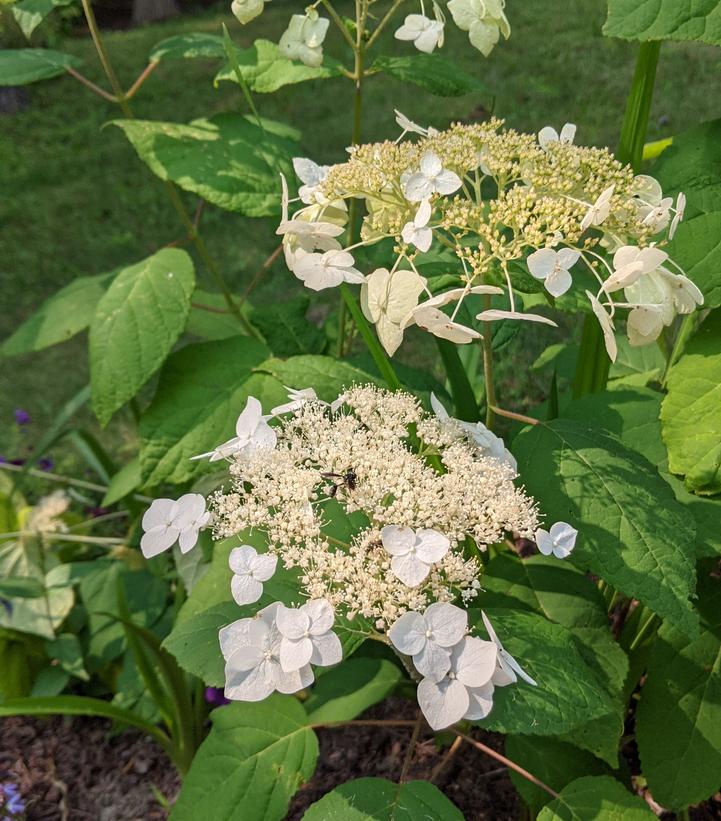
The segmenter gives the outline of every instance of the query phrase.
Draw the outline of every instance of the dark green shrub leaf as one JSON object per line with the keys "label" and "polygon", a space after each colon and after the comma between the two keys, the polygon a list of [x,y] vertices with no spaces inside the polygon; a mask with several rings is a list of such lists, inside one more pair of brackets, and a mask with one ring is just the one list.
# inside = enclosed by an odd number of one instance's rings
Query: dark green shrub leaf
{"label": "dark green shrub leaf", "polygon": [[578,543],[570,561],[596,574],[625,594],[637,598],[663,617],[673,619],[688,635],[695,635],[698,620],[689,600],[694,588],[693,542],[695,535],[692,521],[650,462],[613,436],[570,420],[556,420],[524,429],[516,438],[513,448],[519,463],[519,471],[529,492],[538,500],[549,521],[568,521],[579,529]]}
{"label": "dark green shrub leaf", "polygon": [[326,344],[326,338],[324,332],[305,317],[310,304],[310,298],[303,293],[290,300],[266,306],[254,307],[249,311],[249,319],[260,332],[274,355],[280,357],[287,357],[304,354],[322,354]]}
{"label": "dark green shrub leaf", "polygon": [[667,384],[668,390],[661,409],[662,435],[668,449],[670,471],[684,475],[688,489],[705,494],[721,494],[721,310],[710,315],[689,342],[680,361],[671,368]]}
{"label": "dark green shrub leaf", "polygon": [[437,96],[452,97],[481,92],[488,93],[487,87],[478,79],[467,73],[455,64],[435,54],[420,54],[409,56],[378,56],[371,66],[371,70],[380,71],[398,80],[412,83]]}
{"label": "dark green shrub leaf", "polygon": [[52,78],[65,73],[68,66],[77,68],[82,62],[79,58],[53,50],[28,48],[26,49],[0,50],[0,86],[20,86]]}
{"label": "dark green shrub leaf", "polygon": [[701,634],[691,642],[669,622],[663,623],[653,646],[636,716],[636,731],[643,771],[655,799],[670,809],[680,810],[704,800],[718,790],[721,770],[721,579],[706,574],[700,578],[698,604],[701,615]]}
{"label": "dark green shrub leaf", "polygon": [[303,821],[328,821],[335,819],[346,821],[430,821],[463,821],[463,817],[457,808],[438,788],[426,781],[413,781],[399,784],[380,778],[361,778],[341,785],[310,806],[303,817]]}
{"label": "dark green shrub leaf", "polygon": [[167,248],[160,251],[142,262],[122,270],[99,301],[91,323],[89,336],[92,403],[93,409],[101,424],[106,424],[115,412],[133,397],[165,360],[184,328],[190,308],[190,300],[196,283],[192,260],[185,251]]}
{"label": "dark green shrub leaf", "polygon": [[114,474],[110,480],[106,493],[101,502],[101,506],[106,507],[114,504],[136,490],[141,484],[140,462],[139,457],[135,457]]}
{"label": "dark green shrub leaf", "polygon": [[327,401],[334,401],[343,389],[353,385],[378,381],[366,373],[346,363],[327,356],[304,355],[292,357],[286,360],[270,359],[263,363],[262,370],[269,373],[283,384],[296,389],[310,387],[315,389],[320,399]]}
{"label": "dark green shrub leaf", "polygon": [[304,709],[296,698],[274,694],[261,703],[235,703],[215,710],[212,714],[212,729],[196,754],[170,816],[173,821],[197,821],[200,814],[217,821],[279,821],[285,817],[290,799],[300,786],[312,776],[318,754],[317,738],[309,726]]}
{"label": "dark green shrub leaf", "polygon": [[542,809],[538,816],[538,821],[604,821],[653,821],[656,817],[641,798],[632,794],[616,780],[608,776],[587,776],[573,781],[562,790],[559,796]]}

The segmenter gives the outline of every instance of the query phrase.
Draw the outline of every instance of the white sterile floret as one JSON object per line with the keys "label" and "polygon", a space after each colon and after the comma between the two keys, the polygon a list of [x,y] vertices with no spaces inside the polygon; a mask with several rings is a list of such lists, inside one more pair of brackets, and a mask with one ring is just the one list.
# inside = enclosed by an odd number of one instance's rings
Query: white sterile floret
{"label": "white sterile floret", "polygon": [[425,53],[432,53],[437,46],[443,46],[443,33],[444,25],[442,21],[431,19],[422,14],[411,14],[406,16],[404,23],[396,30],[394,37],[399,40],[413,42],[418,50]]}
{"label": "white sterile floret", "polygon": [[328,288],[337,286],[344,282],[360,284],[365,281],[364,275],[354,267],[354,259],[351,253],[341,250],[332,250],[322,253],[311,253],[305,254],[296,259],[292,272],[311,290],[318,291]]}
{"label": "white sterile floret", "polygon": [[236,423],[236,436],[210,451],[190,458],[199,459],[208,458],[211,462],[234,457],[247,456],[260,449],[271,449],[275,447],[277,439],[276,431],[266,421],[269,417],[263,416],[262,405],[258,399],[251,396]]}
{"label": "white sterile floret", "polygon": [[557,251],[552,248],[547,247],[538,250],[529,255],[527,262],[529,271],[534,278],[542,280],[547,291],[554,297],[558,297],[567,292],[572,284],[570,269],[580,258],[580,251],[568,248],[563,248]]}
{"label": "white sterile floret", "polygon": [[429,136],[438,135],[438,130],[432,127],[425,128],[417,124],[398,110],[394,108],[395,119],[397,124],[402,129],[402,133],[397,141],[400,141],[406,133],[414,133],[424,137]]}
{"label": "white sterile floret", "polygon": [[448,671],[438,682],[426,676],[418,685],[417,694],[419,706],[432,729],[439,730],[450,726],[464,718],[473,720],[485,717],[492,708],[493,685],[492,680],[497,664],[497,646],[492,642],[466,636],[451,651]]}
{"label": "white sterile floret", "polygon": [[303,184],[299,189],[298,194],[302,202],[309,205],[319,202],[323,203],[328,202],[326,198],[320,194],[319,189],[320,186],[327,176],[329,170],[329,166],[321,166],[307,158],[295,157],[292,161],[296,176],[300,179]]}
{"label": "white sterile floret", "polygon": [[667,197],[662,199],[659,204],[650,209],[644,218],[642,224],[649,227],[654,234],[659,232],[668,226],[671,220],[671,213],[673,205],[673,197]]}
{"label": "white sterile floret", "polygon": [[286,57],[299,60],[309,67],[318,67],[322,64],[323,56],[322,44],[325,38],[330,21],[326,18],[320,18],[317,12],[313,9],[303,15],[297,14],[292,15],[288,28],[283,34],[279,42],[279,50]]}
{"label": "white sterile floret", "polygon": [[452,0],[447,4],[455,23],[460,29],[468,32],[470,43],[487,58],[498,41],[501,34],[507,39],[510,35],[510,27],[504,12],[505,0]]}
{"label": "white sterile floret", "polygon": [[188,552],[197,542],[199,530],[208,524],[211,514],[207,511],[205,498],[201,494],[189,493],[182,496],[176,501],[169,499],[155,499],[144,515],[142,521],[143,534],[140,545],[143,555],[147,558],[151,558],[168,549],[177,541],[182,553]]}
{"label": "white sterile floret", "polygon": [[415,666],[420,674],[435,681],[440,681],[450,668],[451,649],[463,639],[467,631],[467,612],[447,602],[436,602],[428,607],[423,614],[416,612],[407,612],[396,621],[389,631],[388,636],[394,647],[402,653],[412,657]]}
{"label": "white sterile floret", "polygon": [[488,309],[476,315],[476,319],[482,322],[503,320],[507,319],[514,320],[532,321],[557,327],[557,323],[547,317],[537,314],[525,312],[519,312],[514,310]]}
{"label": "white sterile floret", "polygon": [[611,185],[604,190],[590,207],[581,222],[581,229],[584,230],[592,226],[599,226],[604,222],[611,212],[611,199],[615,190],[615,185]]}
{"label": "white sterile floret", "polygon": [[538,134],[538,141],[541,147],[545,149],[549,148],[553,144],[569,145],[573,143],[576,132],[576,125],[572,123],[566,123],[562,128],[560,134],[551,126],[547,126],[541,129]]}
{"label": "white sterile floret", "polygon": [[434,151],[428,151],[421,157],[419,170],[408,175],[402,183],[404,194],[409,201],[418,202],[429,198],[434,193],[445,195],[452,194],[462,186],[462,180],[454,171],[445,168],[439,156]]}
{"label": "white sterile floret", "polygon": [[301,669],[310,663],[320,666],[329,666],[339,663],[342,659],[342,648],[339,637],[331,630],[334,623],[334,613],[331,604],[325,599],[314,599],[297,608],[291,608],[281,605],[278,610],[276,620],[278,629],[282,636],[279,657],[283,671],[292,672]]}
{"label": "white sterile floret", "polygon": [[536,530],[535,535],[536,543],[541,554],[548,556],[552,554],[556,557],[562,559],[568,557],[574,549],[578,531],[566,522],[557,522],[551,526],[550,531],[540,528]]}
{"label": "white sterile floret", "polygon": [[505,650],[488,618],[484,612],[481,612],[482,618],[485,627],[491,640],[497,648],[497,666],[492,678],[492,683],[496,686],[502,687],[516,682],[519,677],[524,681],[533,686],[538,686],[536,681],[526,673],[512,655]]}
{"label": "white sterile floret", "polygon": [[610,277],[604,282],[603,290],[610,293],[632,285],[641,277],[652,272],[668,259],[668,254],[653,246],[642,248],[634,246],[623,246],[615,252],[613,259],[614,270]]}
{"label": "white sterile floret", "polygon": [[430,400],[432,409],[440,422],[456,426],[472,442],[485,454],[509,465],[515,471],[517,467],[516,459],[506,447],[502,439],[495,434],[480,421],[474,423],[461,420],[451,417],[439,399],[431,391]]}
{"label": "white sterile floret", "polygon": [[263,700],[276,690],[285,694],[294,693],[309,686],[313,681],[313,673],[309,664],[291,672],[284,671],[280,663],[280,649],[283,638],[276,625],[276,617],[281,604],[276,602],[263,609],[253,618],[241,619],[221,629],[219,633],[220,648],[225,659],[225,696],[229,699],[255,702]]}
{"label": "white sterile floret", "polygon": [[386,268],[380,268],[370,273],[361,289],[360,301],[363,312],[367,319],[375,324],[379,340],[389,355],[393,355],[403,340],[403,321],[417,304],[418,298],[425,288],[426,280],[413,271],[399,269],[391,274]]}
{"label": "white sterile floret", "polygon": [[611,361],[615,362],[617,355],[617,346],[612,321],[609,315],[596,297],[590,291],[585,291],[586,295],[591,305],[593,312],[598,320],[603,334],[605,347]]}
{"label": "white sterile floret", "polygon": [[263,583],[269,580],[275,572],[278,560],[277,556],[266,554],[258,554],[254,547],[247,545],[243,545],[232,550],[229,556],[229,565],[234,574],[231,580],[231,592],[236,603],[242,606],[259,600],[263,591]]}
{"label": "white sterile floret", "polygon": [[[281,208],[282,212],[281,221],[275,233],[287,239],[297,238],[306,242],[307,246],[304,250],[309,251],[319,247],[326,251],[340,247],[335,238],[344,232],[344,226],[331,222],[296,218],[290,219],[288,210],[289,202],[289,195],[287,182],[283,174],[281,174]],[[304,209],[305,213],[311,209]]]}
{"label": "white sterile floret", "polygon": [[234,0],[231,4],[231,11],[241,24],[245,25],[260,15],[264,8],[264,0]]}
{"label": "white sterile floret", "polygon": [[424,330],[440,338],[459,344],[467,344],[481,338],[481,334],[477,331],[454,321],[439,309],[427,303],[419,304],[404,321],[402,327],[405,328],[414,323]]}
{"label": "white sterile floret", "polygon": [[427,252],[431,246],[432,240],[432,229],[427,227],[431,216],[432,210],[430,203],[428,199],[424,199],[421,203],[412,221],[405,224],[402,229],[401,234],[403,241],[408,244],[413,245],[421,252]]}
{"label": "white sterile floret", "polygon": [[274,417],[289,412],[294,412],[302,407],[306,402],[313,401],[319,402],[323,404],[327,404],[318,399],[316,392],[313,388],[295,389],[284,386],[288,393],[289,402],[275,407],[271,409],[271,413]]}
{"label": "white sterile floret", "polygon": [[381,529],[381,538],[384,549],[392,556],[390,568],[399,580],[410,587],[415,587],[425,580],[431,570],[431,566],[442,559],[450,548],[450,540],[441,533],[432,529],[422,529],[415,531],[409,527],[394,525],[387,525]]}

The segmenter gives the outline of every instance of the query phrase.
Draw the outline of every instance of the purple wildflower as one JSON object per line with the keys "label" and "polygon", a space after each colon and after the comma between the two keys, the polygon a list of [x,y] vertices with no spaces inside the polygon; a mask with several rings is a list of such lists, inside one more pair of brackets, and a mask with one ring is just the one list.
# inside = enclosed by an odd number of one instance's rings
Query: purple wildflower
{"label": "purple wildflower", "polygon": [[10,783],[0,784],[0,808],[6,814],[2,821],[10,820],[14,817],[18,816],[24,812],[26,808],[18,787],[17,785]]}
{"label": "purple wildflower", "polygon": [[52,470],[54,466],[54,462],[52,458],[47,457],[41,458],[38,462],[38,467],[41,469],[39,470],[48,471]]}
{"label": "purple wildflower", "polygon": [[213,687],[206,687],[205,692],[205,699],[207,703],[213,707],[220,707],[228,704],[231,702],[225,697],[222,689]]}
{"label": "purple wildflower", "polygon": [[14,414],[16,423],[19,425],[25,425],[31,423],[32,420],[30,414],[26,410],[22,409],[15,409]]}

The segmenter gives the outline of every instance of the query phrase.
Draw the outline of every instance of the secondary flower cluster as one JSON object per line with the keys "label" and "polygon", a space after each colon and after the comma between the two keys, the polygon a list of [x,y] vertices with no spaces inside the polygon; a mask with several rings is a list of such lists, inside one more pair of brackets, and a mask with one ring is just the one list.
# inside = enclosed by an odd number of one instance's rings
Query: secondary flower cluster
{"label": "secondary flower cluster", "polygon": [[[345,282],[362,284],[361,301],[366,317],[375,324],[380,341],[392,356],[413,324],[437,336],[461,344],[479,339],[486,323],[509,318],[555,324],[550,318],[518,308],[528,293],[535,290],[551,304],[576,285],[599,320],[611,360],[617,353],[614,331],[619,309],[628,310],[626,328],[631,345],[651,344],[676,315],[690,313],[704,302],[701,292],[662,248],[682,220],[686,198],[665,198],[658,181],[619,163],[606,149],[574,145],[575,126],[566,123],[560,134],[548,126],[534,136],[503,129],[499,119],[475,125],[454,124],[445,132],[422,128],[396,111],[403,132],[397,141],[350,147],[348,162],[325,168],[305,159],[295,161],[303,206],[290,218],[287,186],[283,180],[283,218],[277,233],[282,236],[288,268],[308,287],[317,291]],[[386,239],[393,240],[387,265],[365,273],[357,268],[353,251]],[[344,248],[339,240],[347,223],[347,199],[363,199],[366,209],[359,242]],[[464,302],[481,297],[476,327],[459,313]],[[443,276],[423,276],[427,262],[448,266]],[[402,140],[410,132],[419,136],[417,141]]]}
{"label": "secondary flower cluster", "polygon": [[212,518],[199,494],[155,500],[143,519],[143,552],[148,557],[168,548],[178,539],[182,551],[193,547],[201,527],[212,527],[218,539],[256,531],[265,536],[266,553],[244,543],[230,552],[230,594],[239,606],[255,604],[281,564],[296,581],[299,602],[293,607],[278,601],[261,608],[253,617],[241,618],[219,631],[220,647],[226,662],[226,698],[259,701],[273,692],[294,693],[309,686],[314,680],[313,666],[331,666],[342,660],[342,643],[334,627],[359,617],[359,629],[391,644],[418,683],[418,702],[432,727],[439,729],[464,718],[483,718],[491,708],[494,687],[515,683],[517,676],[535,684],[503,648],[485,616],[484,621],[490,641],[471,635],[464,606],[477,597],[480,587],[479,552],[511,535],[535,538],[542,552],[564,558],[573,550],[577,531],[563,522],[540,530],[535,502],[514,484],[517,465],[501,440],[482,424],[457,421],[432,397],[433,415],[426,413],[413,395],[363,385],[350,388],[331,404],[318,399],[314,389],[290,390],[289,401],[264,414],[259,401],[251,396],[236,425],[236,436],[202,456],[211,460],[226,459],[231,483],[211,497]]}

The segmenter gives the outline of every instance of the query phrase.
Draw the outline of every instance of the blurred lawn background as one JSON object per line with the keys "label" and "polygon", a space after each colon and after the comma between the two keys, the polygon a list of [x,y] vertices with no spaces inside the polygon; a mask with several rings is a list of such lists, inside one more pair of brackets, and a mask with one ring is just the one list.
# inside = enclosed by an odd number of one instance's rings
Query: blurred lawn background
{"label": "blurred lawn background", "polygon": [[[104,126],[120,112],[69,77],[27,87],[30,105],[18,114],[0,116],[0,338],[6,337],[49,295],[79,275],[99,273],[138,261],[183,234],[159,180],[140,161],[119,129]],[[605,15],[605,0],[508,0],[507,12],[512,28],[511,40],[501,43],[487,60],[474,50],[449,19],[446,44],[441,54],[485,82],[487,94],[445,100],[379,75],[366,81],[363,140],[395,138],[394,106],[421,124],[443,127],[454,119],[479,118],[490,112],[505,118],[509,125],[529,131],[570,121],[578,125],[577,142],[615,147],[633,70],[636,46],[600,35]],[[25,407],[36,421],[31,437],[37,437],[63,403],[88,381],[84,334],[65,344],[34,355],[0,361],[0,456],[17,457],[29,441],[19,442],[12,410]],[[696,44],[665,43],[662,50],[648,137],[652,141],[681,131],[695,123],[721,115],[721,99],[714,93],[719,77],[719,50]],[[341,161],[350,138],[351,82],[340,79],[285,87],[273,95],[255,95],[261,114],[287,122],[302,130],[304,153],[321,163]],[[225,21],[237,45],[248,46],[258,37],[278,40],[294,7],[282,0],[268,4],[262,16],[244,28],[227,12],[229,3],[137,29],[107,32],[107,46],[122,84],[127,88],[145,65],[152,47],[167,36],[194,31],[217,33]],[[163,62],[132,101],[137,117],[184,122],[221,111],[246,110],[241,91],[231,82],[212,87],[218,61],[196,60]],[[249,220],[208,205],[202,215],[201,232],[234,290],[241,294],[276,243],[274,220]],[[270,269],[251,296],[255,303],[268,303],[293,296],[302,288],[281,262]],[[106,87],[91,41],[79,22],[77,34],[52,45],[84,59],[83,74]],[[516,340],[517,358],[511,349],[506,368],[510,380],[526,345],[536,349],[537,328],[526,329]],[[109,439],[120,458],[133,425],[120,413]],[[416,53],[410,44],[392,41],[392,26],[374,53]],[[325,52],[348,62],[348,55],[338,34],[331,27]],[[400,350],[404,358],[422,362],[423,354],[409,346]],[[206,272],[198,268],[199,285],[213,289]],[[199,200],[184,194],[191,213]],[[323,303],[336,305],[333,293]]]}

